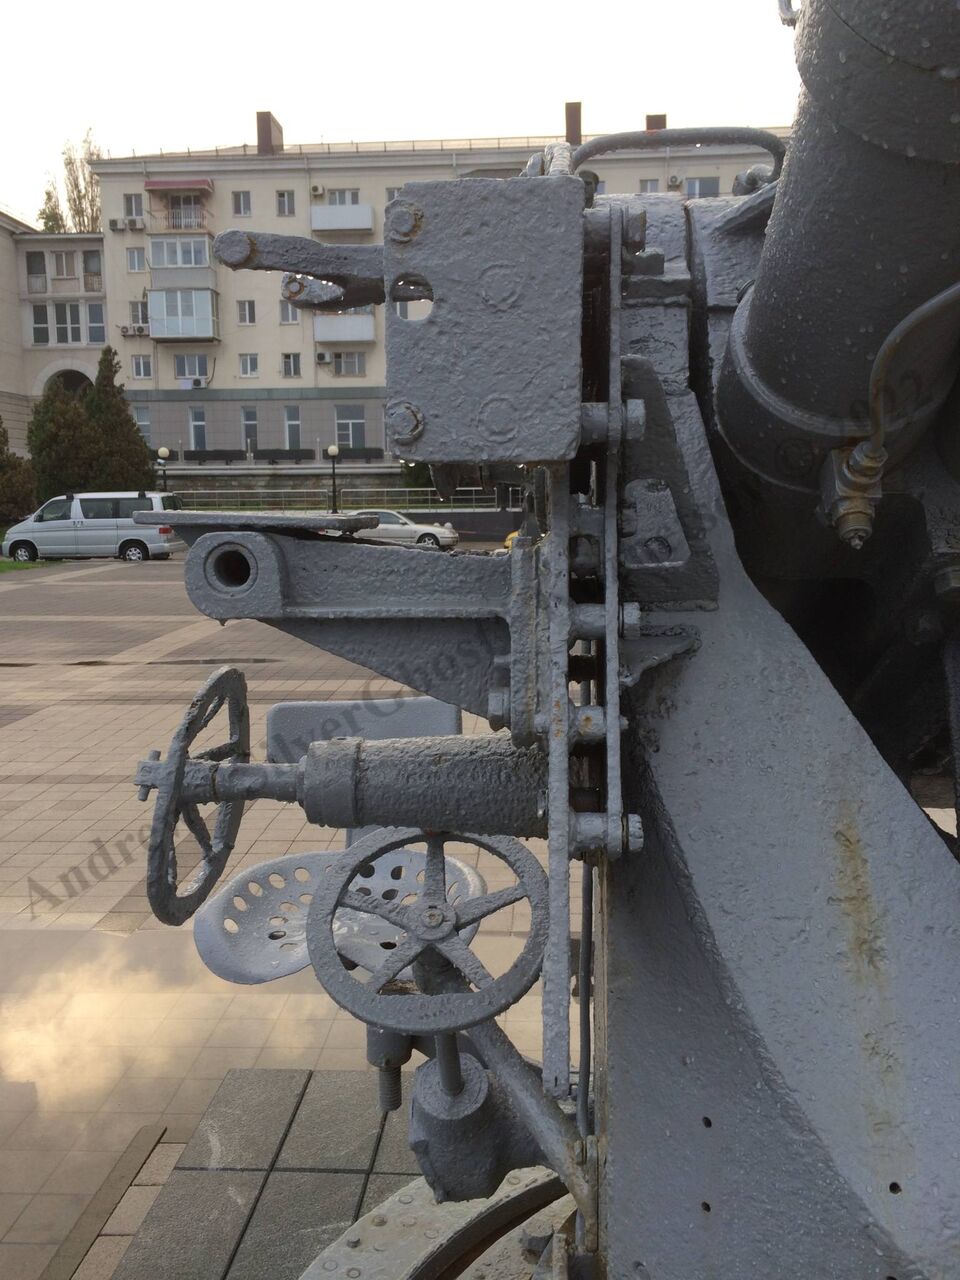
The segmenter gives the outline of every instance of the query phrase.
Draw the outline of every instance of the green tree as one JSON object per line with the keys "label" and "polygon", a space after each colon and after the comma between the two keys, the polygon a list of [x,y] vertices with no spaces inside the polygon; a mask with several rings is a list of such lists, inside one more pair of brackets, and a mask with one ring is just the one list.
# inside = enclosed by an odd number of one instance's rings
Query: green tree
{"label": "green tree", "polygon": [[42,230],[47,233],[60,234],[69,231],[55,182],[52,179],[45,189],[43,204],[37,215]]}
{"label": "green tree", "polygon": [[92,232],[100,230],[101,213],[100,184],[90,165],[102,157],[101,148],[93,142],[89,128],[78,151],[72,143],[67,143],[63,151],[64,184],[68,209],[73,232]]}
{"label": "green tree", "polygon": [[32,467],[29,461],[15,454],[10,450],[8,433],[0,417],[0,525],[9,525],[29,514],[36,507]]}
{"label": "green tree", "polygon": [[37,501],[42,502],[57,494],[102,488],[103,448],[99,435],[80,400],[65,390],[59,379],[53,378],[41,398],[35,405],[29,426],[27,440],[32,460]]}
{"label": "green tree", "polygon": [[115,381],[121,367],[116,351],[107,345],[101,354],[94,386],[83,396],[83,408],[101,443],[101,459],[98,486],[105,489],[131,489],[135,491],[154,486],[154,465],[147,445],[130,412],[121,384]]}

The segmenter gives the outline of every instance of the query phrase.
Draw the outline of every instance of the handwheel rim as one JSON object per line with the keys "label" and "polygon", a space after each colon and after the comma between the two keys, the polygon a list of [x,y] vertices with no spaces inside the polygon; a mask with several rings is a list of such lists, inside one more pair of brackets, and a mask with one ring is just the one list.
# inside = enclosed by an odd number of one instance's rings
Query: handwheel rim
{"label": "handwheel rim", "polygon": [[[158,786],[148,851],[147,896],[155,916],[166,924],[180,925],[190,918],[207,898],[220,877],[234,847],[244,809],[244,801],[223,801],[218,807],[212,837],[196,805],[180,803],[190,745],[223,707],[227,706],[231,738],[226,746],[199,753],[196,758],[227,758],[244,762],[249,759],[249,722],[244,675],[236,669],[224,667],[214,673],[196,694],[171,742],[167,755],[167,771]],[[195,874],[181,892],[178,880],[176,829],[182,816],[200,848],[201,857]]]}
{"label": "handwheel rim", "polygon": [[[423,942],[409,928],[410,947],[403,943],[366,985],[359,982],[340,962],[334,942],[334,921],[338,911],[352,903],[348,888],[361,867],[401,846],[429,840],[428,834],[413,828],[395,828],[374,832],[358,841],[326,874],[310,908],[307,926],[308,951],[316,976],[334,1001],[366,1023],[402,1033],[428,1034],[467,1028],[496,1016],[524,996],[539,976],[546,942],[548,919],[548,878],[533,854],[513,838],[465,834],[437,836],[442,842],[449,840],[474,844],[506,862],[519,880],[511,899],[506,889],[464,904],[464,923],[450,936],[438,922],[436,939]],[[506,973],[494,978],[464,943],[458,946],[460,930],[472,922],[468,917],[496,898],[503,900],[485,915],[527,898],[532,922],[522,950]],[[438,951],[470,981],[483,970],[490,982],[471,991],[434,994],[379,990],[390,983],[391,967],[400,972],[429,950]],[[375,914],[382,914],[385,908],[379,903]],[[376,990],[370,987],[379,978]]]}

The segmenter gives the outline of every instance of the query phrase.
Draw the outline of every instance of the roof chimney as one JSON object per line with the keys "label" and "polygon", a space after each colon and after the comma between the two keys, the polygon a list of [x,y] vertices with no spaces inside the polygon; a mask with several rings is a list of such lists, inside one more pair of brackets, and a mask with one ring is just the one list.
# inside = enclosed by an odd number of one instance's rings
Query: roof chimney
{"label": "roof chimney", "polygon": [[665,130],[667,127],[667,114],[647,114],[646,119],[646,132]]}
{"label": "roof chimney", "polygon": [[579,146],[582,142],[581,109],[581,102],[566,102],[565,107],[565,137],[567,142],[574,146]]}
{"label": "roof chimney", "polygon": [[262,155],[271,155],[283,153],[283,132],[282,127],[270,111],[257,111],[257,154]]}

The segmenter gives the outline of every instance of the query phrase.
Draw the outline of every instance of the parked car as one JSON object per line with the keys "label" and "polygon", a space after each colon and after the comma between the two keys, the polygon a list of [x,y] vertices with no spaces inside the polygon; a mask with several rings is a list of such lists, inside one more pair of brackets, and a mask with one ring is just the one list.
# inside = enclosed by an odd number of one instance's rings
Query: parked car
{"label": "parked car", "polygon": [[451,524],[417,524],[398,511],[366,508],[362,510],[343,513],[351,515],[375,515],[380,519],[376,528],[361,530],[354,535],[357,539],[420,546],[426,548],[435,548],[449,549],[459,543],[459,535]]}
{"label": "parked car", "polygon": [[50,499],[31,516],[9,528],[2,544],[2,555],[17,561],[32,561],[38,558],[99,557],[117,557],[129,561],[169,558],[171,552],[186,547],[170,526],[147,527],[134,524],[133,513],[139,510],[175,510],[183,508],[177,495],[166,493],[100,492],[64,495]]}

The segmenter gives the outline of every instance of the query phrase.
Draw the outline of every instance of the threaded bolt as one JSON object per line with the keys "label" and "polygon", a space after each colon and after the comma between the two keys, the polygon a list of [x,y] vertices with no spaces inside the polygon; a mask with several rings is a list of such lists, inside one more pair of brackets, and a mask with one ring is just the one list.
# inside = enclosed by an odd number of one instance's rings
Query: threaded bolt
{"label": "threaded bolt", "polygon": [[395,1064],[389,1064],[379,1067],[378,1072],[378,1084],[380,1108],[382,1112],[390,1112],[398,1110],[402,1104],[402,1074],[400,1066]]}

